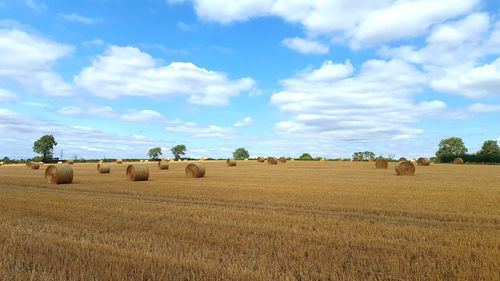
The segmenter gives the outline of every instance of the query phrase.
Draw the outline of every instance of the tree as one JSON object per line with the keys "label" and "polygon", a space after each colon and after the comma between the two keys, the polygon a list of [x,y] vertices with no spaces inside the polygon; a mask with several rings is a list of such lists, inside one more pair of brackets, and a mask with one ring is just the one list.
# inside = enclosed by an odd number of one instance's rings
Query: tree
{"label": "tree", "polygon": [[500,148],[498,145],[497,141],[492,140],[488,140],[484,142],[479,154],[484,155],[492,156],[495,155],[500,155]]}
{"label": "tree", "polygon": [[464,154],[468,151],[464,144],[463,140],[461,138],[455,137],[449,137],[451,138],[444,139],[440,141],[436,155],[439,159],[446,156],[456,156]]}
{"label": "tree", "polygon": [[244,159],[249,158],[249,151],[244,148],[237,148],[233,153],[233,158],[239,160],[240,160]]}
{"label": "tree", "polygon": [[33,148],[33,152],[41,154],[43,161],[44,162],[48,162],[52,160],[53,154],[53,149],[55,145],[56,147],[58,143],[57,143],[52,135],[45,135],[41,137],[41,138],[34,142]]}
{"label": "tree", "polygon": [[313,157],[308,153],[303,153],[299,158],[299,159],[304,160],[313,160]]}
{"label": "tree", "polygon": [[160,147],[154,147],[156,148],[151,148],[148,153],[148,155],[150,159],[154,159],[156,160],[158,159],[161,154],[162,156],[162,152]]}
{"label": "tree", "polygon": [[186,147],[185,145],[177,145],[171,149],[171,151],[175,158],[175,160],[177,160],[179,159],[181,155],[185,155]]}
{"label": "tree", "polygon": [[366,160],[370,159],[375,158],[375,153],[374,153],[370,151],[367,151],[363,152],[357,152],[353,153],[353,154],[352,158],[354,159],[359,158],[361,160]]}

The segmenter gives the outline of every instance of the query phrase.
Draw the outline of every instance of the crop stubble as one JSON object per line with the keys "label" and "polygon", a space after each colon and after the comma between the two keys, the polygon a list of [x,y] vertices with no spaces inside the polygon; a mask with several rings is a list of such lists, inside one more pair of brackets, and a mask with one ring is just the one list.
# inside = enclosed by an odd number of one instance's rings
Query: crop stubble
{"label": "crop stubble", "polygon": [[205,161],[206,177],[197,179],[185,178],[184,163],[171,163],[169,171],[158,170],[151,162],[149,182],[129,182],[125,175],[126,165],[112,164],[111,175],[96,174],[95,164],[74,164],[75,177],[73,184],[60,186],[46,184],[42,170],[27,170],[21,166],[1,166],[0,171],[0,280],[138,280],[443,280],[500,280],[500,166],[438,165],[418,168],[414,177],[398,177],[394,175],[394,162],[385,170],[375,169],[374,163],[352,162],[307,162],[297,161],[275,165],[265,165],[252,161],[239,161],[237,167],[227,168],[225,161]]}

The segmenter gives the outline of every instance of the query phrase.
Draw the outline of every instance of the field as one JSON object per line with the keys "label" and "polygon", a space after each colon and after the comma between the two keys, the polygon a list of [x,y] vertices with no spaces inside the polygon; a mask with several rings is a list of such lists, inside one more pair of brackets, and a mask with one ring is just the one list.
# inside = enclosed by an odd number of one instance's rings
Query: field
{"label": "field", "polygon": [[395,177],[392,162],[387,170],[376,170],[371,162],[290,162],[273,166],[255,161],[239,161],[236,167],[226,167],[225,162],[204,162],[207,170],[206,177],[198,179],[186,178],[184,174],[185,163],[172,163],[169,170],[160,171],[150,162],[150,182],[129,182],[125,176],[126,165],[113,164],[109,175],[97,175],[95,164],[74,164],[75,176],[74,183],[69,185],[48,185],[43,177],[44,169],[30,170],[18,165],[0,167],[0,280],[500,280],[500,166],[460,165],[434,165],[418,168],[414,177]]}

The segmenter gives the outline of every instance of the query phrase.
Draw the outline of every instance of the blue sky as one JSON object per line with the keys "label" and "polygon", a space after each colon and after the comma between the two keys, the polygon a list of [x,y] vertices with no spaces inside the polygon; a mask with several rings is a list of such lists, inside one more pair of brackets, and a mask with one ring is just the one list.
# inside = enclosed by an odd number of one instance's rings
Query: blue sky
{"label": "blue sky", "polygon": [[62,150],[66,159],[75,156],[89,158],[136,157],[144,159],[150,147],[161,146],[169,157],[169,149],[176,144],[185,144],[191,157],[229,157],[237,147],[246,147],[252,156],[298,156],[304,152],[323,157],[350,157],[353,152],[369,150],[385,156],[390,154],[409,157],[432,156],[442,138],[453,136],[462,137],[470,151],[477,151],[485,139],[500,139],[500,2],[491,0],[399,0],[354,1],[340,0],[323,1],[247,0],[161,0],[137,1],[99,0],[76,1],[48,0],[0,1],[0,157],[23,158],[34,156],[31,144],[43,134],[53,134],[59,143],[54,152],[58,156]]}

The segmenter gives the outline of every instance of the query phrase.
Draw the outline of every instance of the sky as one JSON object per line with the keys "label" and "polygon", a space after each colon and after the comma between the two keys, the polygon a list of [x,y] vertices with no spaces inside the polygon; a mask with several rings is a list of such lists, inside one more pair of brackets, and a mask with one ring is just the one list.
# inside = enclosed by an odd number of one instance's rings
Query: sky
{"label": "sky", "polygon": [[500,0],[375,0],[371,1],[351,0],[153,0],[135,1],[113,0],[0,0],[0,158],[28,158],[36,155],[32,150],[33,142],[44,134],[53,134],[58,144],[54,150],[54,156],[66,158],[145,158],[151,147],[162,147],[165,157],[172,156],[169,149],[178,144],[186,144],[188,157],[229,157],[237,147],[246,147],[252,157],[273,155],[297,157],[306,152],[318,157],[349,157],[356,151],[373,151],[377,155],[410,157],[433,156],[441,139],[449,137],[462,137],[470,152],[478,151],[485,140],[500,140]]}

